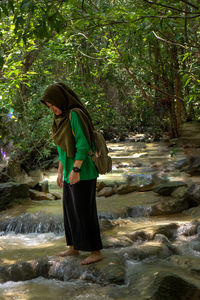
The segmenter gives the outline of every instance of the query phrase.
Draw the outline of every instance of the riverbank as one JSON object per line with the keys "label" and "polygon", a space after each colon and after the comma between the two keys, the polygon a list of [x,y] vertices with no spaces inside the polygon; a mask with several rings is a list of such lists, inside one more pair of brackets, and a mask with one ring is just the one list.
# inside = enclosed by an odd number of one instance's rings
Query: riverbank
{"label": "riverbank", "polygon": [[[58,258],[54,255],[65,248],[62,214],[62,200],[48,200],[36,201],[1,212],[1,225],[3,229],[0,236],[1,244],[1,273],[0,295],[3,299],[66,299],[113,299],[124,300],[133,299],[137,300],[158,299],[198,299],[200,290],[198,265],[200,261],[199,237],[200,231],[200,214],[198,214],[198,206],[180,213],[152,216],[148,213],[150,208],[161,203],[170,203],[177,198],[170,196],[162,196],[151,190],[142,192],[136,191],[122,195],[116,194],[109,197],[102,196],[97,198],[97,203],[104,249],[103,253],[105,257],[103,261],[89,266],[80,266],[80,262],[87,254],[82,252],[80,258]],[[155,174],[159,177],[171,181],[182,181],[189,187],[199,182],[199,177],[190,175],[176,168],[176,163],[185,158],[183,147],[177,146],[175,153],[169,147],[167,142],[153,143],[140,142],[136,143],[130,142],[126,143],[115,143],[109,144],[110,152],[113,158],[113,173],[102,176],[97,181],[102,181],[109,186],[117,183],[124,184],[127,179],[127,174],[141,180],[141,176]],[[52,169],[44,174],[49,183],[50,191],[60,192],[55,185],[56,169]],[[13,291],[18,291],[18,298]]]}

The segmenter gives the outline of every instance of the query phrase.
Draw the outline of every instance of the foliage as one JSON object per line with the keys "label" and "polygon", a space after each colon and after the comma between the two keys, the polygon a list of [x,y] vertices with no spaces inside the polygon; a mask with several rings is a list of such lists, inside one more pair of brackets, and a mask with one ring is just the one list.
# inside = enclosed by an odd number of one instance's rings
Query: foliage
{"label": "foliage", "polygon": [[152,128],[155,135],[168,127],[172,137],[179,134],[180,119],[199,119],[200,114],[198,93],[200,80],[199,75],[199,46],[198,42],[200,33],[198,23],[200,7],[198,0],[172,2],[168,0],[164,1],[99,0],[95,1],[89,0],[82,1],[72,0],[39,1],[29,0],[9,0],[0,2],[0,46],[0,74],[1,78],[0,87],[0,145],[15,157],[26,162],[31,161],[36,163],[49,156],[55,149],[51,139],[51,114],[46,108],[40,105],[39,99],[46,86],[53,82],[62,81],[68,84],[80,97],[92,115],[95,126],[102,130],[108,139],[117,136],[121,139],[127,135],[129,131],[144,131]]}

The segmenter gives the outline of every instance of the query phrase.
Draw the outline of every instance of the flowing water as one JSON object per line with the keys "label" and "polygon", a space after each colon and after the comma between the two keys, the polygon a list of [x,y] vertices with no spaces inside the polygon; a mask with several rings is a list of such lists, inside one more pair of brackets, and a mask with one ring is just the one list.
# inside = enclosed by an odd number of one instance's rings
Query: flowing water
{"label": "flowing water", "polygon": [[[144,300],[151,296],[153,278],[160,272],[173,272],[180,275],[194,284],[199,286],[199,275],[197,271],[193,275],[183,266],[184,262],[179,262],[178,257],[182,256],[185,260],[185,264],[196,264],[200,262],[200,249],[199,245],[200,235],[200,225],[196,226],[194,234],[187,234],[192,230],[193,222],[199,222],[200,218],[181,214],[166,216],[151,217],[144,213],[144,208],[141,213],[141,206],[145,207],[145,203],[158,201],[159,196],[151,192],[137,192],[125,195],[115,195],[109,198],[97,198],[99,215],[107,213],[100,221],[103,241],[105,247],[104,256],[114,254],[125,259],[125,272],[124,281],[120,283],[112,282],[108,283],[91,280],[84,280],[84,277],[62,281],[56,278],[48,279],[41,276],[31,280],[21,281],[8,281],[0,284],[0,300],[15,299],[23,300],[64,299],[87,299],[91,300],[127,299]],[[34,201],[30,204],[23,205],[1,212],[0,219],[0,262],[2,266],[49,257],[54,257],[55,253],[65,249],[65,242],[62,213],[62,200],[42,201]],[[164,178],[170,178],[170,180],[182,180],[188,183],[200,181],[198,177],[193,178],[184,173],[180,173],[173,167],[176,162],[185,157],[181,148],[176,148],[176,154],[172,156],[166,143],[130,143],[117,143],[109,144],[114,163],[112,174],[100,176],[99,180],[103,180],[108,183],[125,181],[124,173],[134,174],[138,176],[155,172]],[[135,198],[137,210],[135,217],[125,216],[123,209]],[[172,227],[168,237],[171,243],[169,248],[163,248],[159,239],[163,238],[164,229],[168,226]],[[54,169],[45,174],[49,181],[51,191],[58,191],[55,184],[56,174]],[[110,212],[119,214],[118,218],[113,217],[106,224]],[[156,231],[159,240],[152,239]],[[170,248],[174,255],[167,255]],[[134,254],[129,250],[134,246]]]}

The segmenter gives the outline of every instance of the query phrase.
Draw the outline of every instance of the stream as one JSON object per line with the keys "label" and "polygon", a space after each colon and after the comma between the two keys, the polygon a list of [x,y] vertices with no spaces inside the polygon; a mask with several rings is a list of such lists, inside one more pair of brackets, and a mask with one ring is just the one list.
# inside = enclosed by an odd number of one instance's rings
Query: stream
{"label": "stream", "polygon": [[[104,300],[116,299],[121,300],[130,300],[200,299],[200,213],[181,213],[152,216],[148,213],[150,205],[159,202],[160,196],[151,190],[144,192],[134,192],[122,195],[116,194],[110,197],[97,197],[97,204],[103,243],[104,247],[103,252],[104,258],[101,262],[88,266],[80,266],[80,261],[88,254],[83,252],[78,258],[58,258],[54,255],[65,248],[65,243],[62,212],[62,200],[49,200],[35,201],[0,212],[0,259],[1,267],[0,272],[5,272],[7,277],[11,269],[16,270],[9,280],[0,283],[0,300],[8,299],[23,300],[59,300],[63,299]],[[181,147],[177,147],[175,155],[170,155],[172,150],[164,141],[156,143],[130,142],[110,143],[108,145],[113,161],[113,169],[112,173],[100,176],[98,181],[103,181],[108,184],[124,182],[127,173],[137,177],[154,173],[171,181],[183,181],[189,185],[199,182],[200,177],[194,177],[179,171],[174,167],[177,162],[185,157]],[[33,262],[37,265],[47,262],[50,276],[46,276],[44,270],[37,271],[38,276],[27,277],[28,271],[21,271],[25,262]],[[49,182],[50,191],[62,192],[56,187],[56,169],[51,169],[43,175]],[[178,297],[171,297],[174,288]],[[131,214],[127,214],[127,208],[132,207]],[[24,278],[17,277],[16,273],[23,274]]]}

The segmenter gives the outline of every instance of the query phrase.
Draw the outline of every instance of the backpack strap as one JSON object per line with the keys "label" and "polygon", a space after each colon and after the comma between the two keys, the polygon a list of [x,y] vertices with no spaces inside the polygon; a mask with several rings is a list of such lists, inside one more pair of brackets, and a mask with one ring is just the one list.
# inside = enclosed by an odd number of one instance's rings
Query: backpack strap
{"label": "backpack strap", "polygon": [[[88,153],[88,155],[92,158],[94,155],[95,157],[95,153],[92,151],[91,147]],[[69,117],[70,122],[71,120],[71,112],[70,110]],[[73,130],[72,128],[72,132],[75,138],[75,135]]]}

